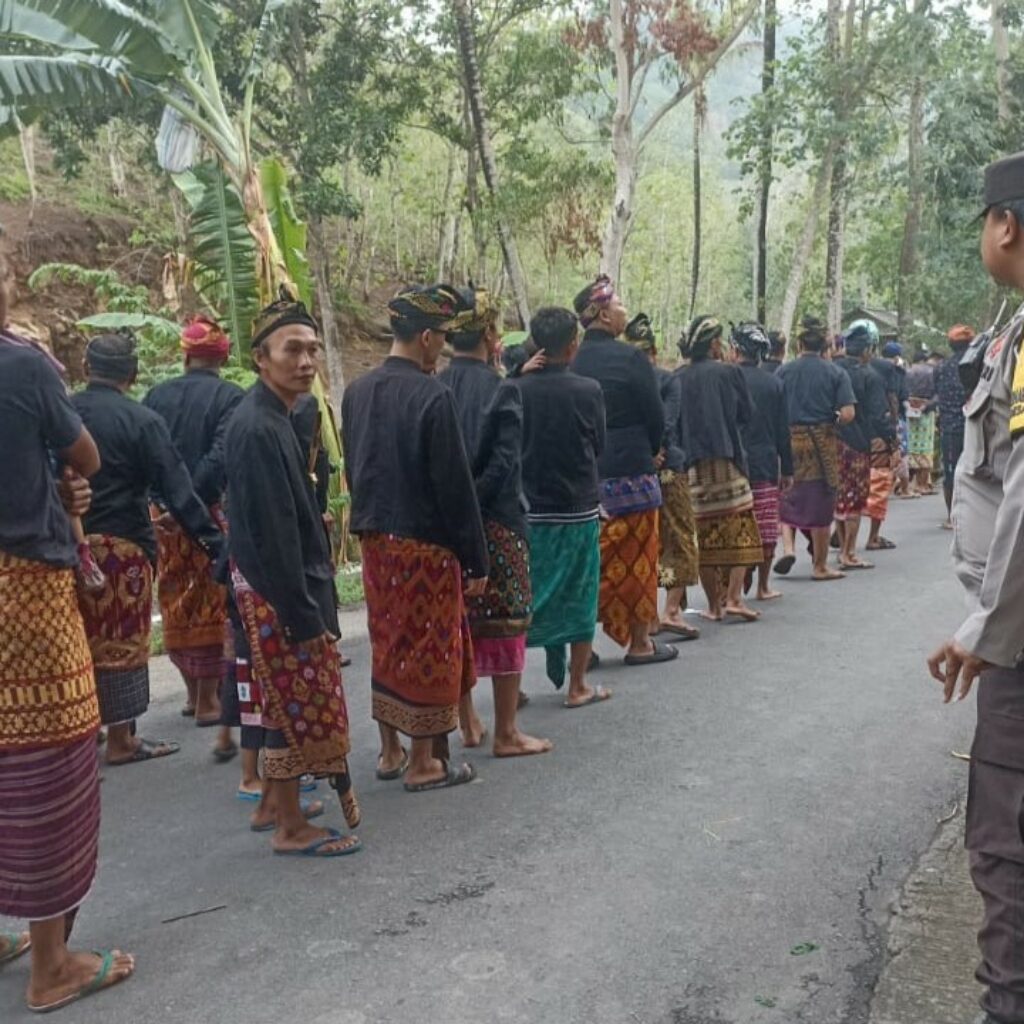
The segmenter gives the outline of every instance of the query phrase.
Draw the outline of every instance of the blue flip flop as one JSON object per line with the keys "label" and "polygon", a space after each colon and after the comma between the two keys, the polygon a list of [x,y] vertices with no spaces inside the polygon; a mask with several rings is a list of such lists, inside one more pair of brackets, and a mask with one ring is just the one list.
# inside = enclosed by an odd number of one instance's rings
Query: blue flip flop
{"label": "blue flip flop", "polygon": [[[318,809],[313,808],[314,801],[303,799],[300,802],[300,807],[306,819],[311,820],[321,816],[326,812],[324,806],[321,801]],[[276,823],[272,822],[268,824],[258,826],[250,825],[250,830],[254,832],[268,832],[276,829]]]}
{"label": "blue flip flop", "polygon": [[242,790],[238,790],[236,793],[236,799],[246,802],[258,802],[261,798],[261,793],[252,793]]}
{"label": "blue flip flop", "polygon": [[319,858],[330,858],[344,856],[357,852],[361,847],[361,843],[353,836],[348,838],[355,840],[353,844],[340,850],[329,852],[320,852],[323,847],[344,837],[341,832],[335,829],[328,829],[326,835],[315,840],[304,848],[287,850],[273,850],[274,854],[280,856],[297,856]]}

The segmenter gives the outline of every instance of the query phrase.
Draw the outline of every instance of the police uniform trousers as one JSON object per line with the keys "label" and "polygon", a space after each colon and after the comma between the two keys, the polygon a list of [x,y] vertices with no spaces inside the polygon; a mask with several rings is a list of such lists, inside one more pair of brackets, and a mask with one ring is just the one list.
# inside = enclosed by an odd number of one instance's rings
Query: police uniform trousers
{"label": "police uniform trousers", "polygon": [[972,880],[984,902],[984,918],[978,938],[982,959],[975,976],[986,989],[981,1001],[983,1008],[1001,1024],[1024,1024],[1024,670],[994,667],[982,673],[978,691],[976,732],[972,748],[966,830]]}

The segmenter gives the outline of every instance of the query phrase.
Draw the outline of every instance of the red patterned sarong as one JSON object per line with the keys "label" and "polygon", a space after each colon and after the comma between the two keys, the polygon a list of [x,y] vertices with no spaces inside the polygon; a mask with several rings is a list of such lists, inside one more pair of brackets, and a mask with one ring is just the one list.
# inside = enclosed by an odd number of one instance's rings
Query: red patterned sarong
{"label": "red patterned sarong", "polygon": [[373,718],[415,739],[446,735],[458,726],[458,700],[475,685],[473,647],[464,605],[460,564],[452,552],[440,546],[388,534],[370,533],[361,536],[363,577],[372,650]]}
{"label": "red patterned sarong", "polygon": [[839,487],[836,495],[835,508],[835,518],[841,521],[861,515],[864,511],[869,495],[871,466],[869,454],[855,450],[840,439],[838,445],[839,471]]}
{"label": "red patterned sarong", "polygon": [[347,774],[347,755],[350,748],[347,709],[342,684],[340,660],[336,647],[329,645],[315,652],[308,652],[288,641],[272,606],[248,584],[236,568],[232,575],[235,598],[250,647],[252,675],[262,702],[263,726],[281,731],[287,741],[287,748],[266,748],[265,759],[268,778],[292,779],[306,772],[319,776]]}
{"label": "red patterned sarong", "polygon": [[143,550],[132,542],[107,535],[90,535],[87,539],[96,561],[106,580],[104,588],[97,592],[80,591],[79,604],[85,625],[94,665],[97,670],[123,670],[143,668],[149,663],[152,602],[152,568]]}
{"label": "red patterned sarong", "polygon": [[610,518],[601,523],[600,538],[601,571],[598,618],[606,634],[622,647],[629,643],[632,625],[639,622],[649,623],[657,618],[658,559],[659,553],[658,509],[649,509]]}
{"label": "red patterned sarong", "polygon": [[751,483],[753,498],[753,510],[761,540],[765,561],[769,560],[773,555],[779,539],[780,531],[780,515],[779,511],[780,495],[778,486],[768,482]]}
{"label": "red patterned sarong", "polygon": [[[219,679],[222,671],[223,637],[226,620],[226,589],[214,581],[209,557],[174,521],[156,527],[158,546],[158,596],[162,617],[164,646],[176,667],[191,680]],[[211,514],[223,531],[227,523],[219,509],[213,508]],[[155,508],[151,512],[155,520],[160,513]]]}

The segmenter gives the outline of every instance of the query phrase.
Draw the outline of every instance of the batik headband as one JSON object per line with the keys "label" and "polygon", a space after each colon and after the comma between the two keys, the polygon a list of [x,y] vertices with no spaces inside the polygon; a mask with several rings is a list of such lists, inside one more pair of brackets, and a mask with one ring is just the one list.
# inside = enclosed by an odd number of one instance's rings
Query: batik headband
{"label": "batik headband", "polygon": [[295,297],[286,286],[282,285],[279,290],[279,297],[277,301],[265,307],[254,321],[251,348],[255,349],[276,330],[287,325],[306,325],[319,335],[319,326],[304,304]]}
{"label": "batik headband", "polygon": [[465,305],[454,287],[443,283],[429,286],[417,286],[405,289],[397,294],[387,306],[392,326],[400,326],[413,331],[433,330],[447,331],[452,320]]}
{"label": "batik headband", "polygon": [[657,339],[649,317],[646,313],[640,312],[626,326],[624,334],[626,340],[642,350],[648,352],[655,352],[657,348]]}
{"label": "batik headband", "polygon": [[[138,370],[138,357],[136,351],[136,341],[133,333],[127,330],[121,330],[111,334],[99,335],[89,342],[86,349],[85,357],[90,373],[111,381],[127,381],[135,377]],[[127,340],[131,343],[129,351],[124,353],[103,352],[104,344],[115,340]]]}
{"label": "batik headband", "polygon": [[469,289],[463,290],[463,308],[451,319],[447,327],[448,333],[466,334],[484,331],[498,319],[500,307],[485,289],[474,287],[471,282]]}
{"label": "batik headband", "polygon": [[614,284],[607,275],[600,275],[590,286],[578,295],[575,303],[577,315],[582,326],[586,328],[598,317],[602,309],[611,302],[615,295]]}

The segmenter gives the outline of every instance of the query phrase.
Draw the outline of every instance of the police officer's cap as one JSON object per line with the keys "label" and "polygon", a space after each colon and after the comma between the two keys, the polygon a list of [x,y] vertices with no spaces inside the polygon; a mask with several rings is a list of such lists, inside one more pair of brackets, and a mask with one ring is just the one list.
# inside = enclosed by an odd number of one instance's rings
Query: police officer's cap
{"label": "police officer's cap", "polygon": [[993,162],[985,169],[984,184],[984,204],[986,209],[1016,200],[1024,199],[1024,151]]}

